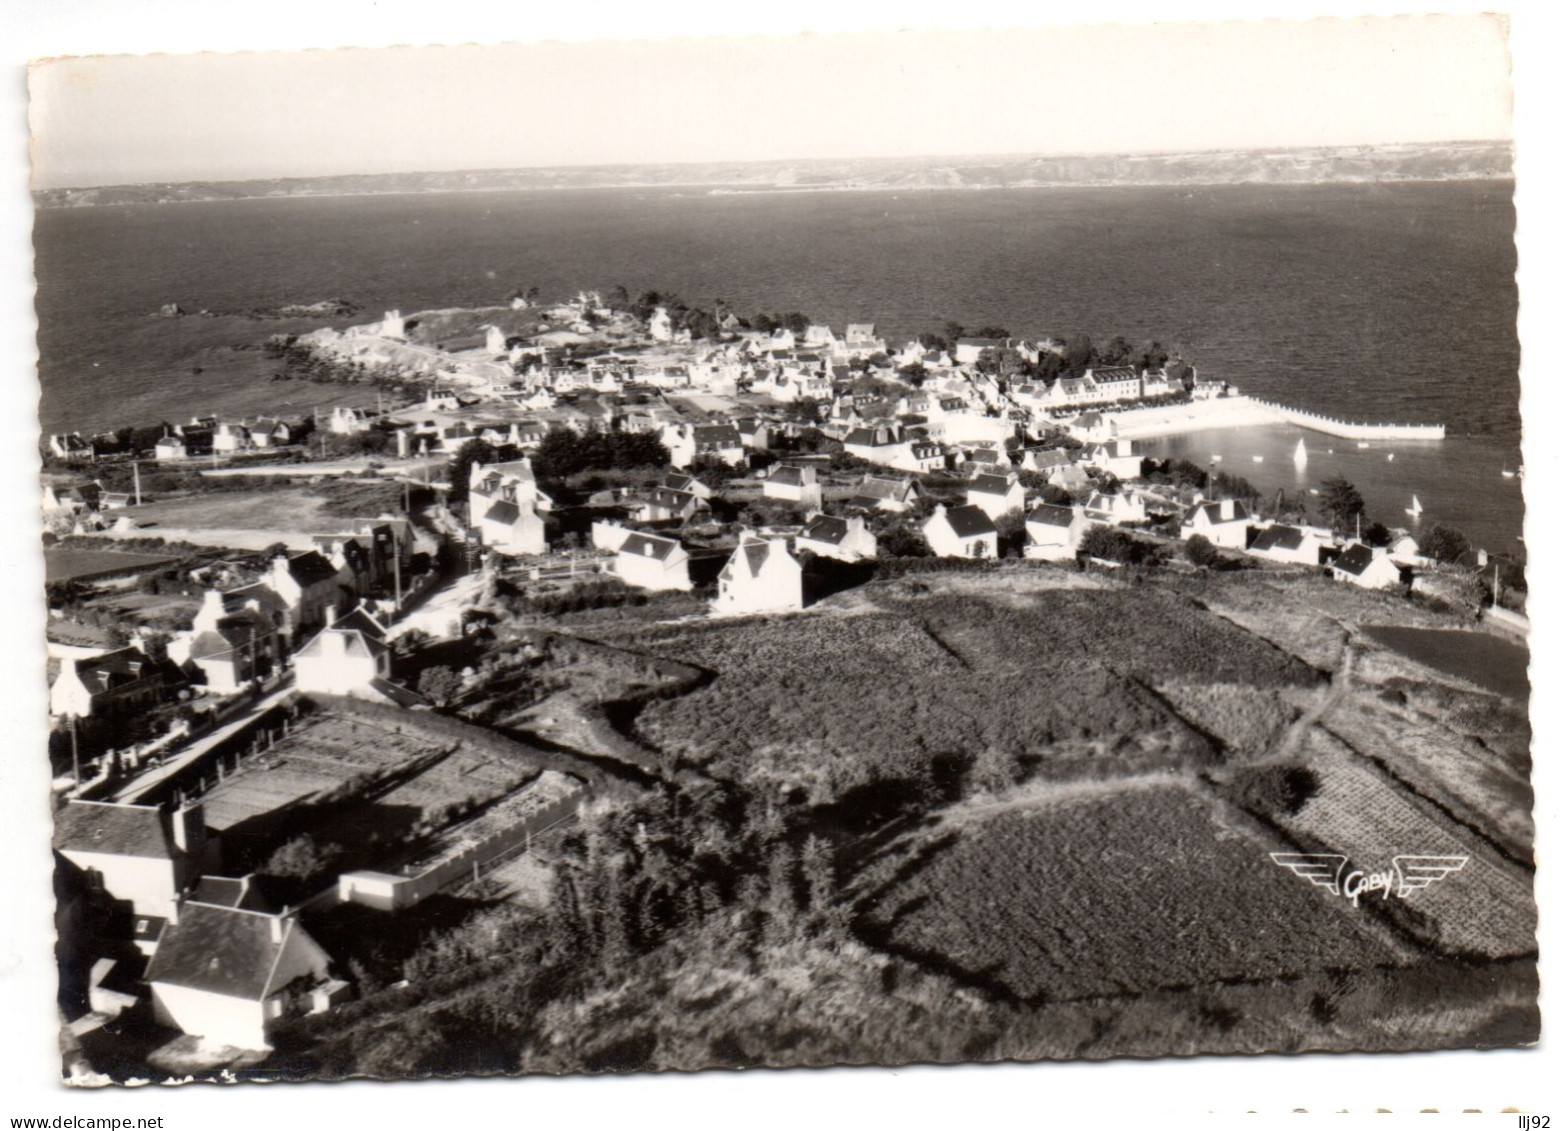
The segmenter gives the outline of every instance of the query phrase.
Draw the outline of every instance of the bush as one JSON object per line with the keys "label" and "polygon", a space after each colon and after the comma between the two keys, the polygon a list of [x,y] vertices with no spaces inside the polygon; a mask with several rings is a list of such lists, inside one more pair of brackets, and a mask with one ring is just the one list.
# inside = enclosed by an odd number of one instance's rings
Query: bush
{"label": "bush", "polygon": [[1196,534],[1189,539],[1185,546],[1185,555],[1188,561],[1199,567],[1214,567],[1220,562],[1221,556],[1217,548],[1204,535]]}
{"label": "bush", "polygon": [[1268,817],[1293,816],[1320,790],[1320,779],[1314,771],[1306,767],[1291,765],[1242,766],[1232,774],[1229,784],[1233,800],[1244,808]]}

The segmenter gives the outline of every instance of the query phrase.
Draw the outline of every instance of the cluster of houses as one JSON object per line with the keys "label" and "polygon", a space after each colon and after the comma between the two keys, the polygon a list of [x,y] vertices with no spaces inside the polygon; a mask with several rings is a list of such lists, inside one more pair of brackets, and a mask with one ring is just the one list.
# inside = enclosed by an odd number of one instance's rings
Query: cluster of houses
{"label": "cluster of houses", "polygon": [[314,549],[278,552],[253,579],[226,588],[208,587],[188,629],[173,633],[166,643],[166,661],[153,661],[141,643],[107,651],[50,644],[59,669],[50,686],[50,713],[58,719],[116,716],[140,711],[194,681],[212,695],[233,695],[255,688],[290,661],[299,690],[353,695],[402,704],[409,693],[390,682],[384,611],[396,608],[398,591],[410,582],[414,540],[408,519],[386,516],[358,521],[340,533],[314,536]]}

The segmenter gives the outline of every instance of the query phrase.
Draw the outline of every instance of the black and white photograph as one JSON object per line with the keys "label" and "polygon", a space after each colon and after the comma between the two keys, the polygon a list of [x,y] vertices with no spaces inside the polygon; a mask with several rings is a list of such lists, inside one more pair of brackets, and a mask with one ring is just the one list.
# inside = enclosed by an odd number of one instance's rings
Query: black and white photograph
{"label": "black and white photograph", "polygon": [[1511,17],[1479,13],[1280,19],[1090,23],[1015,17],[1012,26],[503,42],[295,50],[92,53],[33,58],[25,75],[36,406],[20,397],[14,456],[37,485],[14,541],[37,624],[12,639],[38,733],[9,758],[48,766],[16,869],[49,886],[54,1024],[8,1038],[55,1051],[61,1098],[222,1081],[215,1111],[279,1083],[397,1081],[380,1102],[439,1078],[579,1077],[759,1070],[1021,1064],[1035,1089],[1070,1062],[1346,1059],[1301,1054],[1533,1057],[1541,1038],[1530,616],[1527,503],[1547,491],[1540,341],[1518,337],[1522,141],[1513,125]]}

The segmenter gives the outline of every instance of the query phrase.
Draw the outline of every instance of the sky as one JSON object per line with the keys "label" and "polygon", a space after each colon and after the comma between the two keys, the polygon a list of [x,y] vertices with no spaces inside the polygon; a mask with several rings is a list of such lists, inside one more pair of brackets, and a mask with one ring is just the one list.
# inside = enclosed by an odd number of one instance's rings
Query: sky
{"label": "sky", "polygon": [[33,187],[482,168],[887,156],[1144,151],[1509,138],[1511,109],[1506,28],[1495,16],[1454,16],[850,34],[612,42],[69,58],[34,64],[30,74]]}

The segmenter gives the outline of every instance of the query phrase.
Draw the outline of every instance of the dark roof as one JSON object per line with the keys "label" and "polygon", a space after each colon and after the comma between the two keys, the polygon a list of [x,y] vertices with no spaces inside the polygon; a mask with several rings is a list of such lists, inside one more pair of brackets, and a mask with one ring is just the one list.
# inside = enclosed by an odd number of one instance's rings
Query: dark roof
{"label": "dark roof", "polygon": [[1371,548],[1362,544],[1356,544],[1344,551],[1333,563],[1335,569],[1340,569],[1354,576],[1360,576],[1371,566],[1376,556]]}
{"label": "dark roof", "polygon": [[1304,544],[1305,532],[1293,526],[1274,524],[1259,533],[1252,543],[1250,549],[1257,551],[1277,549],[1297,550]]}
{"label": "dark roof", "polygon": [[1092,374],[1096,381],[1114,381],[1136,379],[1137,375],[1136,371],[1130,367],[1113,366],[1109,367],[1100,367],[1092,370]]}
{"label": "dark roof", "polygon": [[1205,512],[1210,523],[1217,524],[1225,522],[1242,522],[1249,521],[1250,515],[1243,500],[1233,500],[1231,515],[1228,519],[1221,517],[1223,500],[1217,501],[1206,501],[1197,505],[1188,516],[1188,522],[1195,518],[1197,511]]}
{"label": "dark roof", "polygon": [[180,909],[179,922],[167,925],[157,950],[146,969],[145,982],[177,986],[251,1000],[263,999],[283,943],[273,937],[273,929],[279,925],[282,940],[288,931],[299,929],[294,921],[277,922],[274,916],[246,910],[187,902]]}
{"label": "dark roof", "polygon": [[512,524],[518,521],[521,513],[518,505],[513,502],[501,499],[493,503],[484,514],[483,520],[507,524]]}
{"label": "dark roof", "polygon": [[1074,519],[1074,513],[1071,508],[1051,504],[1041,503],[1028,513],[1025,521],[1061,527],[1070,526]]}
{"label": "dark roof", "polygon": [[996,533],[996,527],[986,513],[978,507],[970,504],[946,508],[945,516],[956,537],[967,538]]}
{"label": "dark roof", "polygon": [[134,646],[121,648],[98,656],[75,661],[77,676],[90,691],[104,691],[130,684],[161,673],[162,669]]}
{"label": "dark roof", "polygon": [[288,567],[293,578],[302,586],[306,587],[334,579],[339,571],[325,557],[316,551],[305,551],[289,556]]}
{"label": "dark roof", "polygon": [[276,910],[263,892],[259,877],[251,875],[242,877],[203,876],[189,896],[190,901],[213,906],[267,912]]}
{"label": "dark roof", "polygon": [[1041,471],[1056,467],[1065,465],[1071,462],[1068,452],[1064,449],[1049,449],[1031,452],[1036,471]]}
{"label": "dark roof", "polygon": [[55,813],[53,846],[62,851],[70,850],[172,860],[179,851],[173,842],[165,816],[158,807],[74,800]]}
{"label": "dark roof", "polygon": [[842,543],[849,531],[848,522],[838,517],[820,514],[812,519],[801,531],[800,537],[837,546]]}
{"label": "dark roof", "polygon": [[772,472],[769,477],[769,482],[792,486],[805,486],[805,478],[803,469],[792,465],[781,465]]}
{"label": "dark roof", "polygon": [[956,346],[977,346],[983,348],[1002,348],[1006,346],[1008,339],[981,337],[974,337],[970,338],[961,338],[956,341]]}
{"label": "dark roof", "polygon": [[648,493],[648,498],[650,502],[658,506],[674,509],[681,509],[697,503],[698,497],[690,492],[667,487],[651,489]]}
{"label": "dark roof", "polygon": [[1005,496],[1014,485],[1011,481],[1001,476],[986,474],[981,474],[972,479],[967,488],[969,492],[976,492],[984,494],[1001,495]]}
{"label": "dark roof", "polygon": [[632,555],[638,557],[648,557],[665,562],[679,545],[678,541],[637,532],[629,535],[621,545],[619,553]]}
{"label": "dark roof", "polygon": [[694,436],[697,445],[717,445],[723,447],[738,447],[741,443],[741,437],[737,428],[729,424],[715,424],[711,425],[695,425]]}

